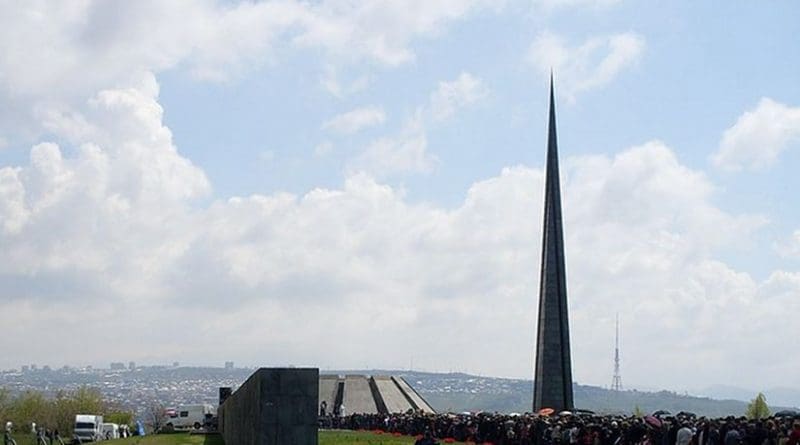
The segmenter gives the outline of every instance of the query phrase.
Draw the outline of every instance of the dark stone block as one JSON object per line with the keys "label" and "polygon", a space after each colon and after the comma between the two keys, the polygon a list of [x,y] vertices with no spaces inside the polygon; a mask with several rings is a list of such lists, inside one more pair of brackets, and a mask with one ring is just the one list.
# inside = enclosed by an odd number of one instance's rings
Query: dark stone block
{"label": "dark stone block", "polygon": [[317,414],[319,375],[318,369],[306,368],[261,368],[254,373],[239,389],[230,396],[220,408],[220,423],[225,443],[233,445],[318,445]]}

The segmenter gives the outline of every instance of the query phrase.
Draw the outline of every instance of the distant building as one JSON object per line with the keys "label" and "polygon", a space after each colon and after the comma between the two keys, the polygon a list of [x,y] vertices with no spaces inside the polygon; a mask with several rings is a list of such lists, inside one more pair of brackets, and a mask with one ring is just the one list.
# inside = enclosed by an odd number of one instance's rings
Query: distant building
{"label": "distant building", "polygon": [[130,361],[128,364],[128,369],[132,371],[136,369],[136,363],[134,361]]}
{"label": "distant building", "polygon": [[28,365],[22,365],[21,367],[21,371],[22,373],[26,373],[29,372],[30,369]]}
{"label": "distant building", "polygon": [[234,369],[234,362],[232,361],[226,361],[224,367],[226,370],[230,370]]}
{"label": "distant building", "polygon": [[110,363],[110,369],[113,370],[124,370],[125,368],[125,364],[122,362],[114,362]]}
{"label": "distant building", "polygon": [[51,367],[48,365],[44,365],[43,367],[43,371],[45,372],[49,372],[51,371]]}
{"label": "distant building", "polygon": [[177,368],[180,366],[180,363],[176,361],[172,363],[172,367]]}
{"label": "distant building", "polygon": [[35,364],[31,364],[30,366],[30,370],[32,371],[36,371],[38,370],[38,366]]}

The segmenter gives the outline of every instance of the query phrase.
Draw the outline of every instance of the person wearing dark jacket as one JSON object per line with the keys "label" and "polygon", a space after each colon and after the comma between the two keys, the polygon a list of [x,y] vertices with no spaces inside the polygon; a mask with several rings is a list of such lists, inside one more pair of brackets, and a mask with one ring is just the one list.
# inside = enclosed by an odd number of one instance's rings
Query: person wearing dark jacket
{"label": "person wearing dark jacket", "polygon": [[424,435],[419,439],[415,442],[415,445],[439,445],[432,437],[430,432],[426,431]]}

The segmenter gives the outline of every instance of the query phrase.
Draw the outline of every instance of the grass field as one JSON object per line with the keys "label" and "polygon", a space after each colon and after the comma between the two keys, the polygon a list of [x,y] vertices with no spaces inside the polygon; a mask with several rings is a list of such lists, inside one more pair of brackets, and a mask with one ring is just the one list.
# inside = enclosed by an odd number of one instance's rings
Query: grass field
{"label": "grass field", "polygon": [[[319,431],[319,445],[413,445],[415,439],[407,437],[396,437],[386,434],[376,434],[372,432],[337,431]],[[117,445],[225,445],[220,436],[209,436],[182,434],[168,434],[164,435],[156,435],[100,442]],[[28,438],[16,437],[17,445],[34,445],[34,441]]]}
{"label": "grass field", "polygon": [[319,434],[319,445],[343,445],[347,444],[366,445],[412,445],[416,441],[412,438],[406,437],[394,437],[388,434],[383,434],[379,435],[369,432],[334,431],[321,431]]}

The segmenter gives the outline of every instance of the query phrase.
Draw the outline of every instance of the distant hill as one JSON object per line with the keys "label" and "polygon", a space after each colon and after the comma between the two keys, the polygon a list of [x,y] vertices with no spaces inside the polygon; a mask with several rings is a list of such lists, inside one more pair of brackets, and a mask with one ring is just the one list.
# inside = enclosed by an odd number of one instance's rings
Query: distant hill
{"label": "distant hill", "polygon": [[[445,374],[404,371],[378,370],[360,371],[326,371],[330,373],[389,374],[403,376],[436,410],[454,412],[473,411],[522,412],[529,411],[532,397],[532,380],[526,380],[483,377],[460,373],[451,373]],[[631,390],[618,392],[599,387],[575,384],[574,389],[576,407],[603,413],[632,413],[637,405],[644,413],[663,409],[673,412],[687,411],[706,416],[718,417],[732,415],[743,415],[748,403],[742,400],[720,400],[704,397],[685,395],[667,391],[654,392]],[[785,407],[770,405],[774,412]],[[746,398],[754,398],[754,392],[748,392]]]}
{"label": "distant hill", "polygon": [[757,390],[725,385],[713,385],[702,389],[693,391],[696,394],[717,399],[752,400],[758,392],[762,392],[765,396],[768,403],[771,404],[789,406],[796,406],[800,405],[800,389],[781,387]]}
{"label": "distant hill", "polygon": [[[43,369],[25,372],[0,371],[0,387],[9,390],[12,395],[31,390],[41,391],[47,395],[54,395],[57,390],[71,391],[86,386],[98,389],[110,403],[142,412],[155,398],[170,406],[202,402],[215,403],[218,399],[218,388],[223,386],[236,388],[253,372],[253,368],[178,367],[150,366],[126,370],[64,368],[57,370]],[[532,395],[532,381],[478,376],[460,373],[434,373],[388,370],[367,370],[331,371],[321,370],[329,374],[345,374],[402,375],[437,411],[478,411],[523,412],[530,410]],[[616,392],[598,387],[575,384],[574,389],[577,407],[604,413],[631,413],[637,405],[644,413],[664,409],[672,412],[689,411],[708,416],[742,415],[749,400],[759,391],[719,385],[696,391],[694,396],[665,391],[626,391]],[[788,388],[763,390],[773,411],[800,405],[800,390]]]}

